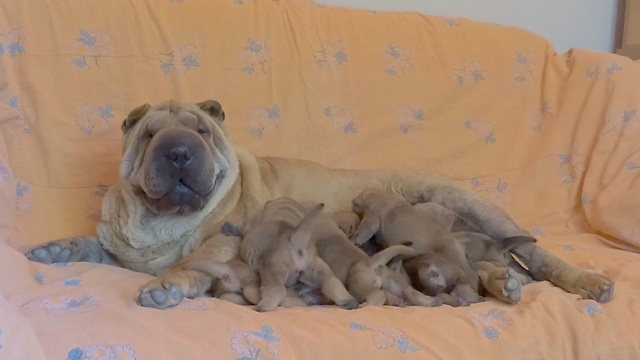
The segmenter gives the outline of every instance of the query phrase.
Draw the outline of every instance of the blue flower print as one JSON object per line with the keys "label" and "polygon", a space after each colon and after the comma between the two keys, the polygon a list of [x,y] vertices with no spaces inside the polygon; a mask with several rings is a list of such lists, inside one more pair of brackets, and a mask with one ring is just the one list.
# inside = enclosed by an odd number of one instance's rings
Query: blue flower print
{"label": "blue flower print", "polygon": [[64,295],[60,295],[56,296],[52,296],[41,298],[40,303],[42,308],[45,312],[57,315],[65,315],[69,313],[80,313],[94,311],[100,307],[100,302],[91,296],[86,296],[79,298],[75,298]]}
{"label": "blue flower print", "polygon": [[29,193],[31,188],[28,184],[25,183],[20,180],[16,180],[16,196],[17,194],[16,209],[19,211],[24,212],[28,212],[31,207],[31,198]]}
{"label": "blue flower print", "polygon": [[25,40],[25,36],[21,28],[13,28],[13,29],[5,33],[0,32],[0,57],[6,53],[11,57],[15,57],[26,52],[23,44]]}
{"label": "blue flower print", "polygon": [[559,165],[556,167],[555,174],[559,177],[563,179],[562,183],[572,183],[579,179],[584,171],[585,165],[585,158],[578,145],[576,144],[573,148],[571,153],[567,153],[559,154],[558,157],[560,161]]}
{"label": "blue flower print", "polygon": [[103,200],[110,186],[102,184],[97,184],[97,190],[85,197],[85,205],[88,210],[89,214],[87,218],[97,222],[101,220],[101,209]]}
{"label": "blue flower print", "polygon": [[473,88],[485,81],[485,73],[481,64],[479,60],[461,60],[459,66],[453,68],[454,76],[455,80],[459,87],[469,88]]}
{"label": "blue flower print", "polygon": [[190,70],[201,66],[198,59],[199,53],[199,47],[194,43],[189,43],[182,45],[171,45],[168,51],[159,53],[162,57],[160,60],[160,69],[165,76],[172,72],[181,76],[186,74]]}
{"label": "blue flower print", "polygon": [[393,44],[388,44],[382,55],[383,62],[385,66],[385,73],[391,76],[405,78],[407,77],[407,73],[413,66],[411,60],[411,54],[410,50]]}
{"label": "blue flower print", "polygon": [[0,163],[0,183],[5,183],[10,181],[11,179],[11,174],[9,169],[8,166],[2,163]]}
{"label": "blue flower print", "polygon": [[272,40],[267,38],[263,39],[258,39],[248,38],[247,43],[248,45],[241,51],[239,55],[241,63],[243,64],[242,71],[248,74],[258,74],[258,68],[262,74],[266,73],[266,65],[271,63],[273,61],[272,54],[272,46],[273,48]]}
{"label": "blue flower print", "polygon": [[583,303],[584,303],[582,307],[581,308],[582,312],[589,316],[590,318],[594,318],[597,314],[602,314],[604,313],[601,306],[597,303],[591,300],[583,300],[578,302]]}
{"label": "blue flower print", "polygon": [[637,108],[625,109],[618,108],[614,108],[608,112],[605,118],[605,125],[603,131],[603,136],[607,135],[611,133],[616,134],[621,132],[624,127],[629,125],[633,121],[637,122],[640,117],[640,115]]}
{"label": "blue flower print", "polygon": [[335,105],[324,107],[323,112],[324,116],[330,118],[332,127],[337,130],[342,130],[346,134],[354,134],[358,132],[352,112],[348,108],[341,106]]}
{"label": "blue flower print", "polygon": [[326,41],[322,43],[322,50],[316,50],[314,56],[316,64],[321,68],[326,69],[332,69],[338,67],[344,63],[348,62],[348,58],[342,41],[330,42],[331,41]]}
{"label": "blue flower print", "polygon": [[349,329],[357,331],[369,331],[373,332],[372,342],[377,349],[382,350],[394,347],[403,354],[409,351],[414,352],[420,350],[420,348],[410,342],[410,340],[403,331],[397,328],[389,326],[370,326],[355,322],[350,322]]}
{"label": "blue flower print", "polygon": [[497,140],[494,134],[494,126],[492,122],[485,120],[475,119],[465,121],[464,127],[471,130],[474,130],[476,134],[476,138],[483,140],[487,144],[496,143]]}
{"label": "blue flower print", "polygon": [[279,105],[274,105],[267,107],[256,107],[250,112],[248,120],[252,135],[258,138],[262,137],[265,130],[276,131],[279,127],[279,121],[281,117],[280,109]]}
{"label": "blue flower print", "polygon": [[486,339],[498,339],[501,333],[500,331],[508,328],[512,324],[513,320],[502,311],[496,309],[492,309],[484,313],[483,312],[469,311],[468,316],[475,327],[478,328]]}
{"label": "blue flower print", "polygon": [[516,51],[516,57],[514,63],[514,71],[515,75],[514,80],[520,83],[528,82],[534,79],[535,62],[533,54],[527,51]]}
{"label": "blue flower print", "polygon": [[22,108],[19,97],[13,96],[9,98],[8,104],[10,108],[14,109],[17,113],[15,116],[15,125],[21,127],[22,127],[22,134],[31,134],[31,130],[29,128],[27,124],[26,118],[26,114]]}
{"label": "blue flower print", "polygon": [[80,130],[86,137],[98,132],[106,132],[111,129],[111,121],[114,117],[113,112],[113,107],[111,104],[101,105],[97,105],[85,103],[80,108],[76,118],[76,122]]}
{"label": "blue flower print", "polygon": [[425,114],[423,108],[400,107],[396,109],[396,121],[398,125],[399,130],[404,134],[411,132],[415,132],[421,129],[425,119]]}
{"label": "blue flower print", "polygon": [[136,354],[134,349],[130,345],[122,344],[111,345],[97,344],[92,344],[82,348],[77,347],[68,351],[67,356],[67,360],[117,360],[132,360],[136,359]]}
{"label": "blue flower print", "polygon": [[604,78],[612,75],[625,69],[612,59],[604,59],[595,64],[589,67],[585,72],[586,78]]}
{"label": "blue flower print", "polygon": [[234,329],[229,329],[229,332],[233,335],[230,341],[231,347],[237,356],[236,360],[257,360],[262,352],[266,352],[267,356],[278,356],[281,352],[278,343],[280,341],[279,337],[275,336],[274,332],[271,326],[266,324],[258,331],[245,331]]}
{"label": "blue flower print", "polygon": [[70,43],[70,52],[78,57],[72,60],[72,64],[79,68],[89,69],[92,66],[87,62],[88,58],[93,60],[93,65],[99,68],[99,58],[111,55],[109,47],[111,39],[111,34],[103,31],[91,31],[84,29],[79,29],[80,36]]}

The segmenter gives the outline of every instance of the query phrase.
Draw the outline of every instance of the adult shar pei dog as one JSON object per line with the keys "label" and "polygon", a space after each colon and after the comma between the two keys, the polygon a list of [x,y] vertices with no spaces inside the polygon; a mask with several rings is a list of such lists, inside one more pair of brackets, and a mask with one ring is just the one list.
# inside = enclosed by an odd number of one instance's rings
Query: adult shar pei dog
{"label": "adult shar pei dog", "polygon": [[[270,200],[284,196],[300,201],[324,202],[327,211],[350,210],[353,198],[365,188],[377,189],[400,194],[412,203],[435,202],[455,211],[462,220],[495,239],[527,235],[507,214],[494,204],[443,179],[405,172],[332,169],[308,161],[271,157],[257,157],[232,146],[227,138],[223,124],[225,115],[218,101],[211,100],[196,104],[186,104],[170,101],[153,106],[146,104],[134,109],[123,122],[123,155],[120,167],[120,179],[109,191],[105,197],[96,236],[84,236],[54,241],[31,249],[26,255],[32,260],[46,263],[76,261],[87,261],[118,265],[133,270],[158,276],[140,288],[137,302],[144,307],[165,308],[177,305],[185,296],[191,298],[202,295],[211,287],[212,278],[201,272],[183,268],[190,261],[213,259],[224,262],[236,256],[239,250],[239,238],[224,235],[220,229],[225,222],[242,223]],[[614,283],[605,277],[574,267],[531,242],[516,246],[513,252],[526,266],[535,280],[548,280],[569,292],[601,302],[609,301],[613,294]]]}

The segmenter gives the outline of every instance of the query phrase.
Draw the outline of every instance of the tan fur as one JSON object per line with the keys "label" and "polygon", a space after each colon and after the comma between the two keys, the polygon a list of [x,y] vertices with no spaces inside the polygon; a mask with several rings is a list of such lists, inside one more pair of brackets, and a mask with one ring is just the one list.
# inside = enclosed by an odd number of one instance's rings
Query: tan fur
{"label": "tan fur", "polygon": [[[352,239],[357,244],[362,244],[374,236],[386,246],[395,245],[410,241],[417,254],[423,257],[428,253],[443,259],[445,263],[450,263],[455,267],[463,271],[455,276],[455,283],[443,288],[443,293],[452,293],[462,298],[468,303],[477,302],[484,300],[477,293],[477,275],[467,261],[463,247],[458,243],[449,231],[444,231],[440,223],[433,217],[425,216],[424,212],[416,209],[401,196],[370,189],[361,192],[353,201],[354,212],[362,214],[362,220]],[[413,276],[419,275],[419,269],[421,262],[416,260],[409,260],[408,264],[416,264],[410,268],[415,270]]]}
{"label": "tan fur", "polygon": [[[157,289],[179,288],[186,297],[193,297],[204,294],[211,285],[212,277],[200,271],[184,269],[184,264],[198,260],[227,262],[239,254],[239,238],[224,235],[219,231],[225,222],[244,223],[269,200],[284,196],[300,201],[325,202],[325,210],[331,212],[351,209],[350,201],[365,189],[375,189],[401,195],[411,203],[433,202],[445,206],[492,238],[503,238],[528,234],[497,206],[471,192],[465,191],[445,179],[400,171],[372,171],[331,169],[316,163],[300,160],[254,156],[232,146],[227,139],[222,122],[223,114],[215,111],[215,106],[164,103],[151,107],[144,106],[131,113],[124,125],[123,155],[120,171],[121,178],[109,191],[104,200],[101,220],[97,235],[99,241],[124,267],[160,276],[140,288],[141,296]],[[169,214],[159,215],[148,209],[136,189],[143,178],[138,175],[145,169],[144,158],[149,149],[147,130],[168,129],[179,127],[198,135],[201,126],[206,130],[201,136],[211,155],[212,169],[219,179],[203,209],[178,216]],[[601,301],[609,301],[613,292],[613,282],[601,275],[590,273],[567,263],[534,244],[525,244],[513,249],[537,280],[549,280],[568,291]],[[50,261],[50,243],[31,250],[28,256],[38,261]],[[59,240],[54,243],[66,248],[71,248],[69,240]],[[84,261],[97,261],[92,257],[86,257]],[[178,304],[174,301],[164,307]]]}
{"label": "tan fur", "polygon": [[372,305],[380,306],[386,303],[385,293],[382,289],[383,280],[380,274],[391,259],[397,256],[410,257],[415,255],[415,251],[409,247],[402,245],[392,246],[370,257],[349,240],[345,232],[354,232],[360,219],[355,213],[342,211],[330,215],[320,215],[315,223],[314,232],[316,247],[319,255],[331,268],[341,282],[345,284],[350,293],[355,297],[362,306]]}
{"label": "tan fur", "polygon": [[266,203],[264,210],[259,213],[242,229],[243,237],[241,248],[241,256],[250,267],[259,270],[261,282],[261,299],[256,308],[259,311],[269,311],[281,305],[286,297],[287,289],[300,282],[312,287],[319,288],[326,297],[345,308],[354,308],[357,304],[356,300],[350,295],[325,262],[317,256],[314,235],[315,223],[325,204],[315,205],[307,214],[301,205],[289,198],[279,198]]}

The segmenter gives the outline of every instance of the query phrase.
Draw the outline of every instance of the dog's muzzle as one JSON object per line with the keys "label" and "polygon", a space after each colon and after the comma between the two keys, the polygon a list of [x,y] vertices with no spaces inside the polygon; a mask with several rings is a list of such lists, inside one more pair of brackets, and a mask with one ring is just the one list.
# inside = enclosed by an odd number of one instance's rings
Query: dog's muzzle
{"label": "dog's muzzle", "polygon": [[204,207],[212,194],[216,184],[226,173],[226,169],[216,169],[212,153],[204,139],[194,131],[180,128],[164,129],[157,133],[150,143],[145,156],[144,179],[140,189],[148,207],[159,214],[186,214],[200,210]]}

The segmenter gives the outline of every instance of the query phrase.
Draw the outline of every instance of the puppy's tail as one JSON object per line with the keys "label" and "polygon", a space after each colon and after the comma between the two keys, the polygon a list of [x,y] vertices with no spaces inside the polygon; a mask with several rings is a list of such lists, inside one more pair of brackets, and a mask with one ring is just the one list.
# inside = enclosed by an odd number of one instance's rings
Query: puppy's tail
{"label": "puppy's tail", "polygon": [[375,254],[369,258],[366,262],[367,267],[374,269],[385,265],[392,259],[397,256],[410,257],[415,256],[416,254],[415,250],[409,246],[401,245],[393,245]]}

